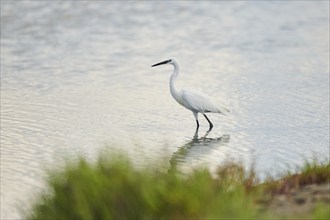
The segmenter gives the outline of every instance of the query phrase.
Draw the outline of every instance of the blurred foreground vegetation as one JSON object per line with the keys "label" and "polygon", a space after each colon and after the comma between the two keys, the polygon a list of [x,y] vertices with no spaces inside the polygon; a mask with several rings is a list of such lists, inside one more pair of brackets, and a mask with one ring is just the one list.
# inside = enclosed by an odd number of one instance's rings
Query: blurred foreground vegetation
{"label": "blurred foreground vegetation", "polygon": [[[241,165],[229,164],[219,167],[216,179],[205,169],[199,169],[186,176],[181,175],[175,168],[167,172],[161,167],[135,169],[125,157],[119,156],[107,159],[101,158],[93,164],[81,158],[78,163],[68,163],[63,171],[50,173],[49,183],[50,193],[42,194],[27,217],[29,219],[155,219],[279,219],[267,206],[275,194],[282,193],[284,189],[300,187],[304,184],[330,182],[329,168],[330,164],[308,164],[299,174],[291,174],[279,181],[269,181],[263,184],[259,184],[253,171],[246,173]],[[319,219],[330,219],[328,205],[321,204],[309,215],[304,218]]]}

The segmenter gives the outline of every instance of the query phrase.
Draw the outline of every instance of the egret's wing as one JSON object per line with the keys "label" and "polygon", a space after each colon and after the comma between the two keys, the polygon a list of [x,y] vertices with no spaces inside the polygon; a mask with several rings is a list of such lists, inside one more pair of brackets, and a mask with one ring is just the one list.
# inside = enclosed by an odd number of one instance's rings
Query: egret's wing
{"label": "egret's wing", "polygon": [[189,109],[196,112],[200,112],[204,113],[208,112],[219,113],[225,114],[229,112],[229,110],[223,107],[214,104],[209,98],[202,94],[195,93],[190,91],[182,90],[182,96],[183,104]]}

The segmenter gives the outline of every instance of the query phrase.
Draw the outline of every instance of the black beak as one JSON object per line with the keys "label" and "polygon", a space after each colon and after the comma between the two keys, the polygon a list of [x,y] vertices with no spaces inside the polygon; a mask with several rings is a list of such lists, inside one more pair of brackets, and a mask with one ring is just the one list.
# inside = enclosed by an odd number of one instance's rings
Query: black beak
{"label": "black beak", "polygon": [[167,60],[163,61],[159,63],[153,65],[150,67],[154,67],[160,65],[166,64],[170,62],[170,60]]}

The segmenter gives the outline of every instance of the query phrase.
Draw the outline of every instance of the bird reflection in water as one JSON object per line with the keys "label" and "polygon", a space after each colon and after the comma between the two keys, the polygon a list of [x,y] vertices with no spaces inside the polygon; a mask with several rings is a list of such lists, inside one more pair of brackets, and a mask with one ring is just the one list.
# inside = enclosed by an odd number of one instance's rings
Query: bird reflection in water
{"label": "bird reflection in water", "polygon": [[170,167],[169,172],[176,170],[178,164],[181,164],[185,162],[189,156],[196,156],[197,153],[199,157],[211,153],[211,151],[224,145],[229,142],[230,138],[230,135],[223,135],[219,137],[215,138],[209,138],[208,136],[210,132],[212,129],[208,130],[203,136],[199,137],[198,136],[198,129],[196,129],[192,139],[181,147],[175,152],[173,154],[170,161]]}

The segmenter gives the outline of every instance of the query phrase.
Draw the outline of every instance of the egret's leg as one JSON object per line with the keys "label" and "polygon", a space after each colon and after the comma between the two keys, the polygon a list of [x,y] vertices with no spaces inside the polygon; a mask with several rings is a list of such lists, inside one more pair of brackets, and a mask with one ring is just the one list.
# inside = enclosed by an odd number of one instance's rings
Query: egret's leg
{"label": "egret's leg", "polygon": [[210,126],[210,130],[209,128],[210,131],[213,127],[213,124],[212,123],[206,115],[206,114],[203,113],[204,116],[208,122]]}
{"label": "egret's leg", "polygon": [[197,131],[199,129],[199,125],[198,116],[198,112],[193,112],[193,114],[195,118],[197,126],[196,129]]}

